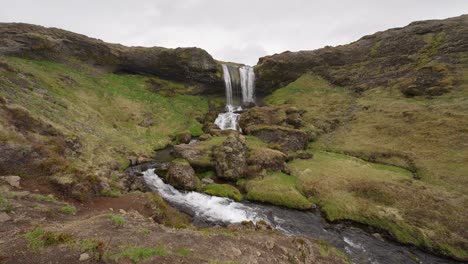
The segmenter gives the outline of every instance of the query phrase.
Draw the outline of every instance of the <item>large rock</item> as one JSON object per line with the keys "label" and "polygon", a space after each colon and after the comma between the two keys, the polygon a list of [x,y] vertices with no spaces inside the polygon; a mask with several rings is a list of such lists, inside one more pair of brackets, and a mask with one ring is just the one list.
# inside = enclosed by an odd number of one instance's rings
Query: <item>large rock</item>
{"label": "large rock", "polygon": [[[409,81],[406,86],[416,86],[408,91],[410,96],[421,95],[440,95],[449,91],[455,83],[452,79],[457,78],[457,67],[448,67],[443,84],[446,89],[440,89],[440,85],[433,89],[416,89],[423,88],[417,84],[421,79],[408,79],[408,76],[413,76],[423,67],[433,65],[454,65],[460,63],[460,53],[468,50],[468,15],[441,20],[433,20],[414,22],[405,27],[392,29],[365,36],[351,44],[334,47],[327,47],[312,51],[286,52],[260,58],[255,70],[256,74],[256,88],[259,93],[267,94],[292,82],[305,73],[312,72],[319,75],[335,85],[349,87],[359,92],[381,86],[391,87],[391,86]],[[418,73],[425,76],[424,80],[432,75],[428,70]]]}
{"label": "large rock", "polygon": [[216,172],[218,177],[228,179],[237,179],[243,177],[247,166],[247,147],[245,139],[242,135],[232,134],[223,142],[221,146],[213,147],[213,153],[214,159]]}
{"label": "large rock", "polygon": [[59,61],[77,60],[97,66],[112,72],[119,72],[142,73],[157,76],[165,79],[178,81],[198,86],[198,93],[214,92],[223,93],[223,82],[219,73],[221,69],[215,60],[204,50],[197,48],[184,48],[170,49],[159,47],[146,48],[142,47],[126,47],[121,45],[106,43],[101,40],[90,38],[86,36],[55,28],[51,28],[21,23],[0,23],[0,55],[5,55],[25,57],[37,59]]}
{"label": "large rock", "polygon": [[285,162],[287,158],[287,155],[280,151],[267,148],[261,148],[255,149],[250,151],[248,157],[248,164],[257,166],[262,169],[273,170],[283,170]]}
{"label": "large rock", "polygon": [[190,164],[196,167],[212,167],[213,165],[211,158],[211,149],[208,149],[200,147],[201,143],[199,142],[192,144],[182,144],[174,146],[173,156],[184,159],[188,160]]}
{"label": "large rock", "polygon": [[250,129],[250,134],[255,136],[268,143],[275,143],[278,145],[275,147],[284,152],[301,150],[306,148],[309,141],[309,137],[307,133],[303,131],[297,129],[293,129],[279,126],[257,126]]}
{"label": "large rock", "polygon": [[240,117],[239,124],[243,131],[248,134],[251,132],[251,129],[260,125],[273,126],[281,126],[289,128],[301,128],[303,122],[302,117],[305,111],[297,108],[286,105],[282,106],[270,106],[254,107],[249,109],[242,113]]}
{"label": "large rock", "polygon": [[197,188],[199,181],[196,175],[194,170],[186,160],[181,159],[177,159],[172,161],[169,167],[166,178],[168,182],[175,187],[180,189],[189,190],[193,190]]}
{"label": "large rock", "polygon": [[2,180],[6,182],[10,185],[14,187],[19,188],[20,186],[20,182],[21,178],[18,176],[2,176],[4,177],[0,177],[0,180]]}

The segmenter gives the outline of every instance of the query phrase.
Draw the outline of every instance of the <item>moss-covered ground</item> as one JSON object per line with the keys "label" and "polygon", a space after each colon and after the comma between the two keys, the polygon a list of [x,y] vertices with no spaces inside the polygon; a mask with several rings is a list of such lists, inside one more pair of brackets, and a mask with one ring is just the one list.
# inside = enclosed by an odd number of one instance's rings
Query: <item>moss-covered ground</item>
{"label": "moss-covered ground", "polygon": [[[104,73],[95,68],[82,64],[68,65],[44,61],[39,61],[8,57],[0,58],[4,67],[0,67],[0,95],[6,99],[9,107],[20,107],[26,110],[32,118],[51,126],[65,136],[65,140],[72,141],[78,149],[76,154],[65,156],[72,167],[85,170],[113,161],[118,161],[123,169],[127,165],[127,156],[152,155],[154,149],[164,147],[177,132],[189,130],[194,136],[202,134],[201,125],[196,119],[203,116],[208,109],[207,99],[196,96],[174,94],[168,97],[154,91],[154,83],[158,82],[158,87],[178,90],[185,89],[190,90],[190,86],[159,79],[136,75]],[[31,133],[22,136],[16,132],[14,127],[2,118],[0,122],[0,139],[6,143],[28,145],[33,141],[48,146],[48,137]]]}
{"label": "moss-covered ground", "polygon": [[305,74],[294,82],[276,91],[265,100],[268,104],[277,105],[290,104],[308,111],[303,117],[307,126],[318,128],[319,138],[309,146],[314,155],[312,160],[293,160],[288,165],[298,180],[297,185],[310,200],[318,204],[330,220],[348,219],[378,227],[387,231],[399,241],[426,247],[444,254],[464,258],[468,256],[468,235],[466,231],[468,213],[466,209],[468,204],[466,189],[468,185],[468,145],[468,70],[462,65],[458,87],[451,92],[437,97],[405,97],[400,91],[398,85],[374,88],[357,95],[343,88],[333,86],[323,79],[312,74]]}

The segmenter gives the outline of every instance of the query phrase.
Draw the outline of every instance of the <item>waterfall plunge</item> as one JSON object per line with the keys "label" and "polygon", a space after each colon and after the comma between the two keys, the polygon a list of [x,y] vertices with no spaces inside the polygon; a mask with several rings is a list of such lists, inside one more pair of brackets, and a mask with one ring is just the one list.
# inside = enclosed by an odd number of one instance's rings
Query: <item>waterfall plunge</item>
{"label": "waterfall plunge", "polygon": [[255,103],[254,93],[255,87],[255,75],[252,67],[248,66],[242,66],[240,67],[223,64],[222,66],[226,92],[226,104],[225,113],[220,113],[214,123],[222,130],[226,130],[228,129],[241,131],[238,123],[240,114],[238,112],[242,111],[242,106]]}

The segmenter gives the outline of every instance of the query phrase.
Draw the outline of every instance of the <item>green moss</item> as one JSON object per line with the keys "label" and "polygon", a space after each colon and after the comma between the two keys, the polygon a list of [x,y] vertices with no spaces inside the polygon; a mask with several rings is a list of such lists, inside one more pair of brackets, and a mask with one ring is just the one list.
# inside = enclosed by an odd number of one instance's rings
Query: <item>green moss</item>
{"label": "green moss", "polygon": [[0,211],[5,211],[3,212],[9,213],[13,211],[13,205],[8,200],[5,196],[4,198],[0,193]]}
{"label": "green moss", "polygon": [[370,55],[373,57],[376,57],[378,54],[379,48],[381,47],[382,43],[383,40],[378,40],[380,41],[377,41],[371,49],[370,51]]}
{"label": "green moss", "polygon": [[208,193],[206,194],[217,196],[230,198],[234,200],[238,201],[242,200],[242,195],[234,186],[227,184],[220,184],[212,183],[214,184],[209,184],[203,187],[203,192]]}
{"label": "green moss", "polygon": [[147,204],[153,211],[153,219],[157,222],[164,225],[175,228],[186,228],[189,223],[188,219],[180,212],[175,209],[170,207],[164,200],[161,196],[156,193],[146,192],[146,197],[149,203]]}
{"label": "green moss", "polygon": [[346,254],[332,246],[327,243],[323,240],[318,240],[319,252],[319,254],[323,257],[327,257],[331,255],[333,255],[337,256],[341,258],[347,263],[352,263],[350,259],[346,256]]}
{"label": "green moss", "polygon": [[60,207],[60,212],[66,214],[71,215],[75,215],[77,211],[76,207],[72,205],[68,204],[64,205],[61,209]]}
{"label": "green moss", "polygon": [[114,224],[119,227],[123,226],[125,223],[126,222],[124,218],[120,216],[112,214],[108,214],[105,216],[113,222],[113,224]]}
{"label": "green moss", "polygon": [[186,159],[182,159],[178,158],[179,159],[175,159],[171,161],[171,162],[187,166],[190,166],[190,164]]}
{"label": "green moss", "polygon": [[48,202],[54,202],[52,203],[58,202],[56,198],[51,194],[47,195],[38,194],[34,194],[33,193],[32,198],[39,201]]}
{"label": "green moss", "polygon": [[198,173],[197,176],[201,179],[208,178],[210,179],[215,177],[216,175],[214,171],[204,171],[206,172]]}
{"label": "green moss", "polygon": [[[200,135],[202,126],[197,120],[209,110],[206,98],[177,93],[170,97],[153,91],[149,78],[144,76],[132,75],[103,74],[85,64],[77,63],[76,67],[45,61],[37,61],[3,56],[2,60],[20,73],[6,73],[0,69],[0,83],[2,87],[0,94],[13,103],[27,108],[37,118],[46,122],[68,137],[77,139],[81,146],[80,155],[68,159],[71,163],[71,167],[83,170],[113,161],[125,161],[126,156],[143,154],[151,155],[154,149],[162,147],[170,143],[171,137],[178,131],[188,130],[193,135]],[[12,137],[15,131],[11,131],[2,119],[0,129],[0,138],[4,136],[14,141],[24,141],[24,138]],[[183,85],[165,80],[158,80],[161,87],[169,89],[189,89]],[[41,94],[31,87],[33,83],[43,90]],[[31,90],[23,89],[23,85],[30,86]],[[121,163],[123,170],[126,164]]]}
{"label": "green moss", "polygon": [[[447,240],[447,233],[456,232],[463,226],[453,218],[454,205],[446,204],[450,199],[453,204],[457,204],[450,195],[439,189],[421,182],[412,180],[412,173],[407,170],[393,166],[371,163],[357,158],[335,153],[314,151],[314,159],[306,160],[294,160],[288,164],[294,174],[298,176],[301,187],[314,203],[317,203],[326,214],[327,218],[331,221],[347,219],[373,226],[386,231],[399,241],[438,251],[444,251],[444,254],[454,255],[463,252],[455,247],[447,247],[449,241],[453,243],[458,240]],[[428,234],[436,234],[445,236],[442,240],[440,236],[428,238]],[[450,235],[451,239],[457,238]],[[452,230],[446,227],[450,226]]]}
{"label": "green moss", "polygon": [[185,257],[190,255],[193,252],[189,249],[184,248],[180,248],[176,250],[175,253],[176,254],[180,256],[181,256]]}
{"label": "green moss", "polygon": [[131,247],[126,249],[122,252],[118,254],[113,256],[114,259],[126,258],[130,259],[133,263],[137,263],[144,260],[154,256],[164,256],[168,255],[168,253],[163,244],[161,244],[153,248],[137,247]]}
{"label": "green moss", "polygon": [[44,247],[54,245],[71,241],[73,239],[71,235],[66,233],[57,233],[46,231],[39,227],[29,232],[24,235],[24,236],[28,243],[28,248],[34,251],[39,250]]}
{"label": "green moss", "polygon": [[247,194],[246,198],[249,200],[256,201],[265,202],[281,206],[298,209],[307,209],[311,207],[311,202],[305,198],[297,188],[297,178],[280,172],[274,172],[268,174],[264,179],[258,180],[250,180],[246,185]]}

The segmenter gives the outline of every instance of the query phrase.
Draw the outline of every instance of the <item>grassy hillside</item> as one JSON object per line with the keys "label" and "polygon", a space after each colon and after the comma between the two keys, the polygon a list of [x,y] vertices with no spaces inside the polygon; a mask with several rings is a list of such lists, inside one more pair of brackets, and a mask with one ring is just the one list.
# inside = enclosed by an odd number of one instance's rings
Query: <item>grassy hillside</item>
{"label": "grassy hillside", "polygon": [[308,126],[314,126],[321,135],[309,147],[316,156],[310,160],[294,160],[288,164],[307,197],[320,204],[330,220],[349,219],[379,227],[390,232],[398,240],[434,249],[446,254],[463,258],[468,256],[468,235],[466,231],[468,213],[466,209],[468,204],[466,189],[468,185],[468,93],[467,66],[464,71],[458,87],[448,94],[433,98],[423,97],[408,98],[403,96],[398,85],[390,87],[379,87],[357,95],[344,88],[333,86],[317,76],[306,74],[287,86],[276,91],[264,100],[269,104],[275,105],[290,104],[307,110],[304,119]]}
{"label": "grassy hillside", "polygon": [[[192,89],[192,87],[168,81],[136,75],[105,74],[96,69],[80,63],[69,65],[10,57],[1,57],[0,62],[0,95],[4,103],[1,106],[0,133],[1,143],[4,148],[22,150],[19,146],[30,147],[42,157],[43,167],[62,161],[62,167],[53,172],[72,175],[78,171],[86,173],[98,169],[109,167],[109,163],[117,161],[121,167],[127,166],[127,156],[151,155],[154,149],[168,144],[175,133],[188,130],[194,135],[202,134],[201,125],[196,119],[203,116],[208,109],[207,99],[173,92],[168,96],[163,96],[164,92],[153,91],[182,91]],[[10,167],[1,168],[8,173],[29,173],[31,170],[22,170],[14,165],[20,161],[12,159]],[[36,170],[32,170],[36,175],[42,173]],[[43,174],[51,174],[47,170]],[[31,161],[27,166],[33,166]]]}

